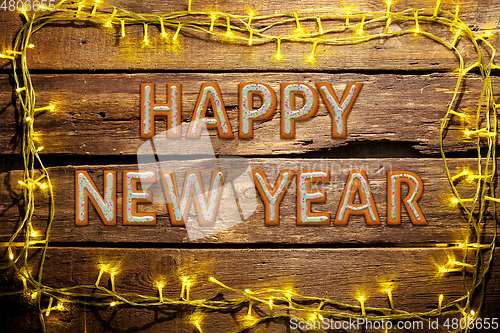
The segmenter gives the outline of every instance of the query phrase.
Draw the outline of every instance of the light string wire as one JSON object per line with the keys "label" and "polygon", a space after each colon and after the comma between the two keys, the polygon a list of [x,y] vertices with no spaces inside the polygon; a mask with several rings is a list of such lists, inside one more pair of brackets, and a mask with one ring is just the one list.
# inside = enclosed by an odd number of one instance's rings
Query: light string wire
{"label": "light string wire", "polygon": [[[13,51],[0,56],[11,62],[18,97],[23,113],[23,135],[22,154],[25,168],[23,178],[19,183],[23,188],[25,215],[9,241],[0,245],[7,248],[7,261],[0,269],[14,268],[23,281],[24,290],[2,293],[0,296],[23,294],[36,300],[43,331],[45,331],[45,317],[53,310],[64,310],[64,304],[80,304],[111,307],[123,305],[137,307],[166,306],[181,312],[186,311],[186,306],[203,312],[235,310],[248,303],[248,312],[234,332],[241,332],[262,323],[281,318],[303,320],[327,316],[337,320],[364,318],[371,321],[413,319],[426,321],[439,316],[461,315],[468,320],[476,318],[484,303],[487,274],[491,268],[497,236],[495,203],[500,201],[495,194],[497,122],[496,111],[500,106],[495,103],[490,76],[492,69],[500,69],[494,62],[495,49],[488,40],[492,32],[478,35],[459,19],[457,7],[454,13],[441,9],[439,0],[435,8],[411,9],[399,12],[391,12],[391,2],[386,3],[386,11],[363,12],[350,9],[326,8],[292,11],[280,14],[259,16],[251,10],[245,15],[237,15],[216,11],[193,11],[189,0],[188,10],[158,15],[135,13],[98,2],[71,2],[62,0],[52,12],[29,14],[23,10],[26,21],[15,39]],[[462,272],[465,295],[443,304],[444,295],[439,295],[437,308],[424,312],[408,312],[397,308],[393,302],[393,293],[388,289],[390,308],[365,307],[366,300],[362,297],[358,298],[359,305],[348,304],[325,298],[310,297],[282,289],[266,288],[253,291],[231,288],[212,277],[208,281],[221,287],[213,296],[195,300],[189,298],[190,285],[184,279],[180,298],[165,298],[159,289],[159,297],[125,292],[115,292],[114,283],[111,290],[98,284],[106,269],[101,269],[97,282],[92,285],[81,285],[56,289],[42,283],[42,275],[55,209],[53,189],[49,175],[41,160],[39,153],[42,147],[36,147],[34,139],[34,123],[37,111],[52,110],[53,106],[36,108],[36,96],[27,64],[27,53],[33,46],[30,42],[31,36],[45,26],[56,23],[77,21],[120,27],[122,37],[126,36],[126,26],[143,25],[147,42],[147,25],[161,27],[163,39],[168,37],[164,29],[175,31],[173,41],[184,31],[194,31],[221,37],[221,42],[229,41],[254,47],[268,43],[277,42],[278,50],[274,60],[282,60],[280,45],[284,42],[312,44],[313,50],[307,58],[313,58],[318,45],[350,45],[407,34],[418,34],[445,46],[456,54],[459,60],[458,77],[451,102],[440,126],[440,149],[446,172],[456,202],[467,216],[468,236],[463,243],[446,245],[463,249],[462,262],[453,261],[440,268],[441,273]],[[452,176],[444,148],[445,130],[454,117],[471,117],[454,109],[465,77],[472,70],[479,72],[483,80],[483,87],[475,116],[474,129],[466,131],[465,136],[476,135],[478,174],[472,176],[476,190],[475,198],[462,198],[456,186],[457,180],[470,174],[467,170]],[[50,201],[49,219],[43,239],[34,231],[31,221],[35,210],[35,194],[38,188],[47,190]],[[477,54],[477,62],[467,68],[456,44],[461,37],[467,37],[473,44]],[[456,32],[454,40],[448,41],[424,30],[424,22],[437,24]],[[32,276],[28,262],[30,249],[39,249],[42,245],[42,251],[37,277]],[[493,236],[491,243],[481,244],[480,236],[486,222],[485,213],[491,214]],[[271,34],[270,28],[296,24],[296,29],[289,34]],[[416,28],[390,32],[390,24],[414,22]],[[317,22],[318,32],[308,32],[300,24],[309,21]],[[321,22],[339,21],[347,24],[325,30]],[[215,300],[223,292],[235,293],[240,298]],[[201,316],[194,316],[191,322],[202,333]],[[367,27],[383,27],[383,33],[366,34]],[[489,60],[485,60],[480,46],[488,48],[491,53]],[[353,36],[335,38],[330,35],[353,31]],[[471,309],[473,298],[478,295],[480,299],[475,311]],[[467,263],[473,251],[474,264]],[[24,233],[25,241],[15,242]],[[255,29],[255,22],[260,22],[261,28]],[[481,117],[486,119],[486,126],[482,125]],[[469,284],[467,277],[471,272],[472,280]],[[326,310],[327,306],[341,310]],[[265,25],[266,19],[275,21]],[[318,14],[330,11],[335,14]],[[487,152],[483,153],[486,140]],[[441,325],[442,330],[452,332]],[[381,312],[385,315],[371,315]],[[58,305],[52,306],[54,299]],[[262,310],[268,308],[269,314]]]}

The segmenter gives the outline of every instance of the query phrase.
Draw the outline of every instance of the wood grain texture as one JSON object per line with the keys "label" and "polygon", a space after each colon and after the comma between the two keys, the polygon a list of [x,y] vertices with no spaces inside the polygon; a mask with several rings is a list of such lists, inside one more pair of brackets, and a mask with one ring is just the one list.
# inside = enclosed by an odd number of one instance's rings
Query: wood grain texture
{"label": "wood grain texture", "polygon": [[[119,269],[115,277],[116,292],[134,292],[157,297],[156,282],[161,279],[166,283],[162,293],[166,299],[180,297],[180,276],[188,276],[194,280],[190,294],[191,300],[208,297],[219,289],[206,280],[211,276],[234,288],[257,290],[261,288],[289,288],[304,295],[328,298],[350,304],[357,304],[356,295],[362,292],[367,299],[365,307],[389,307],[385,282],[393,286],[393,300],[396,308],[408,311],[427,311],[436,307],[439,294],[444,294],[444,304],[463,295],[462,278],[461,273],[440,275],[436,265],[444,265],[451,257],[461,258],[461,251],[449,248],[416,248],[332,249],[240,249],[169,249],[49,248],[45,264],[44,283],[52,287],[61,287],[84,284],[91,285],[95,283],[101,264]],[[66,304],[67,312],[52,311],[50,316],[45,318],[49,332],[75,331],[180,332],[195,332],[187,317],[178,317],[166,309],[156,308],[138,310],[126,307],[108,308],[103,309],[78,307]],[[247,309],[246,303],[235,313],[207,313],[201,323],[204,332],[228,332],[237,328]],[[499,316],[495,306],[500,298],[500,284],[499,257],[497,253],[488,281],[487,305],[481,313],[482,318]],[[12,316],[3,316],[4,332],[31,332],[36,325],[36,320],[25,314],[23,320],[15,320],[19,313],[6,309],[1,316],[12,313]],[[285,321],[278,320],[257,327],[253,332],[288,332]],[[109,273],[105,273],[101,280],[101,285],[110,287]],[[11,288],[22,288],[22,283],[14,276],[11,282]],[[254,304],[253,310],[266,314],[269,308]],[[224,299],[230,299],[239,295],[224,291]],[[404,332],[422,332],[417,329]],[[349,332],[363,332],[362,329]]]}
{"label": "wood grain texture", "polygon": [[[140,83],[155,83],[156,99],[160,103],[166,101],[166,84],[175,82],[182,84],[182,122],[190,122],[202,82],[215,82],[219,84],[230,122],[235,135],[235,139],[220,139],[215,129],[210,131],[214,152],[218,155],[272,155],[314,152],[323,151],[327,156],[335,157],[335,151],[327,152],[332,148],[358,146],[368,143],[388,143],[412,146],[416,152],[427,154],[439,154],[439,129],[452,97],[457,78],[454,74],[404,75],[383,74],[375,75],[349,74],[287,73],[239,73],[205,74],[201,73],[153,74],[75,74],[33,75],[32,79],[37,93],[37,107],[53,104],[57,109],[53,112],[40,112],[35,115],[35,143],[45,146],[44,153],[55,154],[101,155],[136,154],[138,149],[146,140],[140,138]],[[347,138],[332,138],[332,119],[323,100],[319,97],[319,106],[316,116],[305,121],[296,121],[296,138],[283,140],[280,136],[281,115],[280,106],[280,83],[300,82],[312,85],[323,82],[331,83],[337,96],[341,96],[348,83],[359,82],[364,84],[347,119]],[[270,85],[277,95],[277,109],[272,117],[264,121],[254,121],[254,139],[238,139],[238,84],[245,82],[262,82]],[[480,77],[472,75],[464,83],[458,104],[453,108],[470,116],[465,122],[454,115],[446,127],[445,150],[457,152],[475,149],[475,138],[465,139],[463,133],[475,120],[475,113],[483,85]],[[19,112],[12,103],[12,88],[9,76],[0,76],[0,90],[3,112],[0,116],[0,144],[3,153],[20,153],[21,124]],[[165,117],[157,117],[155,124],[157,134],[165,129]],[[493,86],[500,85],[500,80],[494,77]]]}
{"label": "wood grain texture", "polygon": [[[312,211],[331,213],[331,224],[327,226],[311,226],[297,225],[296,175],[292,180],[281,204],[280,226],[266,226],[262,200],[257,192],[257,206],[255,212],[244,221],[228,229],[195,241],[200,243],[297,244],[394,244],[417,243],[455,243],[464,241],[467,234],[467,220],[459,208],[451,204],[451,190],[445,174],[443,162],[439,159],[351,159],[345,160],[313,159],[250,159],[251,170],[264,170],[270,182],[274,185],[280,170],[328,170],[331,176],[328,183],[313,185],[312,189],[326,191],[326,203],[312,203]],[[139,212],[157,213],[157,226],[139,226],[123,225],[122,214],[122,170],[137,170],[137,165],[102,165],[88,166],[49,168],[49,173],[54,185],[56,209],[55,219],[51,231],[51,242],[89,242],[120,243],[124,242],[151,243],[180,243],[191,242],[185,227],[171,225],[161,185],[151,187],[154,204],[139,204]],[[117,170],[118,177],[117,196],[117,226],[106,226],[91,207],[88,226],[75,226],[75,170],[86,170],[102,194],[104,170]],[[406,212],[402,212],[402,225],[387,225],[386,212],[387,191],[386,186],[387,172],[392,170],[412,171],[420,176],[424,184],[424,191],[419,203],[428,224],[424,226],[413,225]],[[351,216],[347,225],[333,225],[349,171],[358,169],[365,170],[382,224],[369,226],[363,216]],[[1,174],[0,183],[4,185],[0,195],[2,218],[2,238],[7,240],[20,220],[22,190],[17,183],[21,172],[12,172]],[[48,212],[47,200],[42,192],[36,199],[36,211],[33,219],[37,230],[43,230],[47,220]],[[168,169],[179,170],[176,176],[177,185],[183,183],[186,169],[199,169],[183,161],[168,163]],[[242,194],[240,203],[250,203],[253,196],[253,181],[248,188],[237,181],[233,183],[237,191]],[[457,185],[462,198],[474,197],[475,185],[458,178]],[[473,166],[475,162],[472,158],[449,162],[452,175],[459,173],[464,166]],[[486,216],[487,223],[482,235],[482,241],[491,240],[492,232],[490,217]],[[232,206],[224,206],[218,210],[226,219],[231,220]],[[143,165],[140,170],[155,170],[157,165]],[[191,220],[195,215],[191,215],[187,222],[198,227],[197,220]],[[205,188],[211,174],[203,173]],[[406,195],[407,188],[403,186],[402,195]],[[196,215],[194,207],[191,212]]]}
{"label": "wood grain texture", "polygon": [[[198,70],[204,71],[233,70],[247,70],[278,71],[291,70],[304,71],[307,67],[317,71],[402,70],[448,70],[458,67],[458,58],[448,49],[427,38],[409,35],[395,38],[378,40],[359,45],[333,47],[320,45],[317,50],[318,60],[314,66],[305,63],[304,59],[311,51],[311,45],[296,43],[283,43],[282,50],[285,59],[279,63],[270,60],[276,49],[275,43],[252,47],[233,45],[220,45],[220,37],[182,31],[180,39],[181,51],[173,52],[169,41],[158,40],[159,27],[150,26],[149,34],[151,41],[150,46],[140,46],[143,35],[142,25],[127,27],[127,38],[119,38],[119,28],[103,29],[104,22],[95,25],[67,24],[46,27],[35,34],[31,40],[37,47],[29,52],[28,62],[31,69],[58,70]],[[293,10],[331,7],[344,9],[345,3],[341,1],[311,0],[298,2],[289,0],[251,3],[251,5],[240,1],[193,2],[193,10],[217,10],[234,14],[245,14],[248,5],[263,15],[289,12],[289,18],[293,18]],[[460,18],[474,30],[498,28],[498,14],[500,2],[481,0],[460,3]],[[164,1],[156,0],[142,3],[115,0],[108,3],[136,12],[154,14],[187,10],[187,1]],[[0,44],[8,48],[21,26],[21,15],[17,13],[4,13],[0,19]],[[414,1],[403,0],[392,6],[394,12],[415,8],[435,8],[435,1],[425,0]],[[386,6],[382,0],[366,0],[351,4],[354,10],[385,12]],[[421,29],[435,34],[449,41],[453,40],[454,33],[437,25],[421,23]],[[467,64],[476,62],[477,55],[471,43],[462,40],[457,47],[464,56]],[[390,31],[414,29],[412,23],[392,25]],[[346,22],[339,20],[322,23],[324,28],[342,27]],[[288,26],[273,29],[288,35],[295,27],[292,20]],[[317,31],[315,19],[301,24],[310,31]],[[441,8],[455,13],[455,3],[441,2]],[[371,29],[366,27],[368,34],[382,33],[384,25]],[[352,31],[340,33],[339,37],[352,36]],[[220,19],[221,32],[225,32],[225,21]],[[265,26],[265,22],[254,22],[254,26]],[[492,41],[498,48],[500,40],[496,39]],[[90,12],[93,7],[87,6],[84,11]],[[199,17],[206,22],[210,21],[205,17]]]}

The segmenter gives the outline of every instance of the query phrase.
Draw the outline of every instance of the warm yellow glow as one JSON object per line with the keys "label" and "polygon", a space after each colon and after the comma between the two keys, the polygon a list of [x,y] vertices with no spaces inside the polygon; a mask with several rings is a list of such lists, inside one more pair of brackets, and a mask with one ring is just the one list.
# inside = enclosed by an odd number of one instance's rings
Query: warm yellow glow
{"label": "warm yellow glow", "polygon": [[110,305],[112,307],[114,307],[116,304],[116,302],[111,302]]}
{"label": "warm yellow glow", "polygon": [[209,31],[212,32],[213,32],[214,24],[218,16],[216,12],[212,13],[210,17],[211,19],[210,27]]}
{"label": "warm yellow glow", "polygon": [[489,30],[490,31],[486,31],[483,35],[485,37],[490,38],[488,37],[492,37],[494,36],[493,32]]}
{"label": "warm yellow glow", "polygon": [[38,294],[36,293],[38,292],[34,292],[31,294],[31,298],[34,299],[36,299]]}
{"label": "warm yellow glow", "polygon": [[49,302],[46,313],[47,318],[49,316],[51,311],[53,299],[53,297],[50,297]]}
{"label": "warm yellow glow", "polygon": [[449,113],[452,114],[453,114],[460,117],[465,119],[468,116],[464,113],[456,112],[457,111],[450,110]]}
{"label": "warm yellow glow", "polygon": [[17,87],[16,92],[20,93],[19,92],[26,90],[26,87],[21,87],[23,88],[18,88]]}
{"label": "warm yellow glow", "polygon": [[15,58],[11,56],[3,55],[5,54],[0,54],[0,58],[10,59],[11,60],[15,60]]}
{"label": "warm yellow glow", "polygon": [[99,272],[99,274],[95,284],[95,286],[98,286],[100,282],[100,280],[104,272],[104,268],[101,268]]}
{"label": "warm yellow glow", "polygon": [[174,42],[176,40],[177,40],[179,34],[182,26],[180,23],[173,37]]}
{"label": "warm yellow glow", "polygon": [[250,289],[245,289],[245,293],[249,294],[250,293],[251,293]]}
{"label": "warm yellow glow", "polygon": [[471,310],[470,313],[471,316],[474,316],[475,315],[475,311],[473,310]]}
{"label": "warm yellow glow", "polygon": [[490,136],[494,136],[497,134],[493,132],[487,132],[489,131],[485,128],[483,128],[481,129],[472,131],[468,130],[464,130],[464,134],[466,137],[470,137],[472,135],[477,134],[488,133],[485,135]]}
{"label": "warm yellow glow", "polygon": [[474,266],[470,264],[465,263],[457,261],[455,261],[454,260],[453,265],[457,266],[468,267],[473,268]]}
{"label": "warm yellow glow", "polygon": [[307,62],[312,63],[310,64],[314,64],[315,56],[315,51],[317,46],[317,42],[314,42],[313,44],[313,48],[309,56],[308,57]]}
{"label": "warm yellow glow", "polygon": [[210,276],[209,281],[214,282],[216,282],[216,279],[212,277],[211,278]]}
{"label": "warm yellow glow", "polygon": [[63,311],[64,309],[64,307],[63,302],[60,301],[56,307],[57,310],[59,311]]}
{"label": "warm yellow glow", "polygon": [[420,31],[418,17],[418,12],[416,11],[414,12],[415,26],[415,32],[418,33]]}
{"label": "warm yellow glow", "polygon": [[279,39],[277,39],[277,49],[276,53],[274,57],[277,60],[281,60],[282,58],[281,49],[280,51],[281,47],[281,40]]}
{"label": "warm yellow glow", "polygon": [[[470,170],[468,168],[464,168],[463,171],[456,175],[451,177],[452,182],[453,181],[464,176],[469,177],[473,176],[472,174],[471,176]],[[457,201],[458,203],[458,200]]]}
{"label": "warm yellow glow", "polygon": [[123,20],[121,20],[121,36],[124,37],[125,37],[126,34],[125,29],[125,21]]}
{"label": "warm yellow glow", "polygon": [[36,231],[32,231],[30,235],[32,237],[37,237],[37,235]]}
{"label": "warm yellow glow", "polygon": [[143,42],[144,44],[148,44],[149,43],[148,36],[148,24],[144,24],[144,37]]}
{"label": "warm yellow glow", "polygon": [[35,108],[34,110],[35,112],[47,110],[52,111],[56,108],[55,107],[54,105],[47,105],[49,106],[39,108]]}
{"label": "warm yellow glow", "polygon": [[252,8],[247,8],[247,11],[246,12],[249,17],[252,18],[255,16],[256,16],[257,12],[251,9]]}
{"label": "warm yellow glow", "polygon": [[443,294],[440,294],[439,296],[439,300],[442,301],[444,297]]}
{"label": "warm yellow glow", "polygon": [[361,295],[357,297],[357,298],[360,303],[361,308],[362,316],[366,316],[365,306],[364,308],[365,297]]}
{"label": "warm yellow glow", "polygon": [[159,299],[162,304],[163,302],[162,286],[162,282],[159,282],[158,285],[159,295]]}
{"label": "warm yellow glow", "polygon": [[227,37],[231,37],[232,33],[231,34],[230,23],[230,17],[228,16],[226,17],[227,29],[227,34],[226,32]]}
{"label": "warm yellow glow", "polygon": [[10,260],[13,260],[14,258],[13,252],[12,251],[10,247],[9,246],[8,251]]}

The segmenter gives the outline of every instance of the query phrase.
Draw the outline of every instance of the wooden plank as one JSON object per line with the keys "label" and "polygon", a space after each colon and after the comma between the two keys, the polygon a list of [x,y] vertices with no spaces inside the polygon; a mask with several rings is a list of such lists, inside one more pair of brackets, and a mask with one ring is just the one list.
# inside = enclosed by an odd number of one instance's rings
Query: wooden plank
{"label": "wooden plank", "polygon": [[[276,42],[254,47],[220,44],[220,37],[181,31],[180,51],[172,52],[171,42],[158,39],[159,27],[150,27],[149,37],[151,42],[148,46],[140,45],[144,35],[142,25],[127,28],[127,37],[121,39],[119,27],[104,29],[101,23],[82,29],[82,24],[45,27],[34,35],[31,41],[37,46],[29,52],[28,61],[31,69],[52,70],[192,70],[198,71],[231,70],[294,70],[303,71],[307,67],[317,71],[374,70],[449,70],[459,66],[458,58],[448,49],[425,37],[409,35],[388,39],[377,40],[359,45],[334,47],[318,45],[316,62],[313,67],[304,60],[311,52],[311,44],[284,43],[282,47],[283,61],[275,62],[270,60],[276,51]],[[496,28],[500,1],[496,0],[484,3],[480,0],[460,3],[460,18],[469,26],[479,30]],[[289,11],[289,18],[293,19],[292,10],[326,8],[345,8],[343,1],[311,0],[298,2],[289,0],[252,4],[252,8],[262,15],[272,15]],[[111,4],[136,12],[155,14],[187,10],[187,2],[152,0],[146,5],[131,1],[114,0]],[[0,30],[4,32],[0,38],[0,44],[7,48],[11,46],[16,33],[21,28],[21,14],[8,12],[0,17]],[[194,0],[192,10],[217,10],[234,14],[245,15],[248,4],[240,1],[227,1],[208,4]],[[393,12],[414,8],[435,8],[435,2],[426,0],[413,1],[403,0],[391,6]],[[380,0],[364,0],[352,4],[352,11],[386,11],[386,4]],[[421,22],[420,30],[433,33],[451,42],[455,33],[446,28]],[[475,63],[477,56],[472,44],[462,39],[458,48],[468,64]],[[412,30],[415,24],[410,23],[392,24],[390,31]],[[289,34],[295,27],[292,19],[289,25],[269,32]],[[318,31],[315,18],[301,24],[311,32]],[[327,22],[323,22],[324,29],[343,26],[345,22],[341,20]],[[455,13],[455,3],[441,3],[440,8]],[[374,29],[366,28],[369,34],[381,33],[384,28],[383,24]],[[225,21],[220,18],[221,32],[225,32]],[[352,35],[352,31],[338,34],[340,38]],[[264,26],[268,21],[254,22],[254,26]],[[85,13],[92,11],[92,4],[84,8]],[[491,40],[498,49],[500,40]],[[170,37],[177,27],[169,27]],[[206,16],[196,17],[209,23]],[[433,10],[429,10],[427,15],[432,15]],[[342,14],[342,10],[332,13]]]}
{"label": "wooden plank", "polygon": [[[418,248],[310,249],[168,249],[48,248],[43,281],[48,286],[58,288],[83,284],[94,285],[101,265],[117,268],[115,272],[115,284],[117,293],[132,292],[157,297],[156,283],[160,279],[164,280],[163,297],[168,298],[180,297],[180,277],[187,276],[192,279],[190,300],[200,299],[213,295],[219,287],[207,281],[211,275],[228,286],[238,289],[287,288],[303,295],[327,298],[357,306],[356,295],[363,293],[366,298],[365,307],[390,307],[386,291],[388,285],[392,287],[393,301],[396,309],[411,311],[428,311],[436,308],[439,294],[444,294],[443,306],[464,294],[461,273],[439,275],[437,265],[445,265],[450,258],[462,258],[462,250],[447,248]],[[148,332],[194,332],[188,318],[173,315],[166,309],[136,309],[119,306],[112,309],[108,307],[103,309],[78,307],[66,304],[66,312],[52,311],[49,317],[45,317],[48,331],[81,331],[85,329],[89,332],[118,329],[122,330],[133,329]],[[236,329],[247,310],[247,303],[235,312],[217,312],[206,314],[201,322],[203,332],[228,332]],[[496,252],[487,286],[486,306],[480,314],[482,318],[499,316],[495,306],[500,300],[500,258]],[[36,318],[19,320],[19,313],[13,312],[2,323],[15,325],[18,329],[30,323],[30,331],[36,323]],[[289,332],[283,321],[279,320],[258,326],[257,331],[270,332]],[[254,304],[253,313],[268,314],[268,307]],[[15,275],[12,279],[12,289],[22,288],[22,283]],[[101,285],[110,287],[109,273],[103,273]],[[225,291],[224,299],[238,298],[238,294]],[[326,305],[324,310],[335,310]],[[349,332],[361,332],[364,330],[349,330]],[[1,316],[12,311],[7,309]],[[420,332],[418,329],[405,332]]]}
{"label": "wooden plank", "polygon": [[[256,211],[241,223],[217,233],[195,241],[201,243],[247,243],[264,244],[268,243],[295,244],[382,244],[427,243],[455,243],[464,241],[467,234],[467,218],[459,208],[451,202],[451,189],[445,174],[443,162],[439,159],[347,159],[343,160],[323,159],[249,159],[252,170],[264,170],[271,184],[275,183],[280,170],[330,170],[330,181],[313,186],[313,190],[324,190],[326,194],[326,203],[312,203],[312,211],[331,213],[331,223],[326,226],[311,226],[297,225],[296,175],[292,180],[281,204],[280,226],[265,226],[264,204],[258,195]],[[149,205],[139,204],[139,212],[157,213],[157,226],[140,226],[122,225],[122,170],[136,170],[138,165],[105,165],[49,168],[49,174],[53,182],[56,206],[55,219],[51,231],[51,242],[90,242],[119,243],[126,242],[149,243],[185,243],[195,238],[188,234],[185,227],[171,225],[161,186],[151,187],[154,204]],[[115,226],[105,226],[95,210],[90,207],[89,224],[85,226],[75,226],[75,170],[87,170],[102,194],[104,170],[116,170],[118,175],[117,185],[117,222]],[[402,170],[413,172],[420,176],[424,184],[423,194],[418,202],[428,223],[424,226],[413,225],[404,210],[401,225],[388,225],[386,217],[387,198],[386,185],[387,171]],[[364,216],[351,216],[347,225],[333,225],[349,171],[365,170],[381,221],[381,225],[367,225]],[[1,239],[8,239],[23,215],[21,206],[22,189],[17,182],[21,177],[21,172],[11,171],[1,175],[0,183],[5,185],[0,193],[0,201],[2,216]],[[48,201],[43,191],[36,197],[35,228],[39,231],[44,230],[48,215]],[[168,169],[176,170],[176,184],[183,184],[186,169],[199,169],[184,161],[170,163]],[[474,172],[475,159],[449,160],[450,173],[454,175],[460,173],[467,165]],[[475,185],[461,178],[455,183],[462,198],[474,198]],[[481,242],[490,241],[493,232],[490,219],[487,215]],[[249,187],[239,185],[245,204],[253,198],[253,181]],[[220,216],[227,216],[233,209],[219,207]],[[143,165],[140,170],[155,170],[157,165]],[[226,217],[236,223],[240,217]],[[206,177],[203,183],[208,186]]]}
{"label": "wooden plank", "polygon": [[[219,139],[216,129],[210,130],[214,152],[218,155],[260,155],[301,153],[324,151],[343,146],[351,147],[367,143],[400,143],[412,146],[417,152],[427,154],[439,154],[439,128],[453,94],[456,78],[454,74],[404,75],[383,74],[377,75],[347,74],[291,73],[232,73],[214,74],[193,73],[155,74],[80,74],[33,75],[32,79],[37,93],[37,107],[53,104],[57,109],[53,112],[38,112],[35,117],[35,143],[45,146],[44,153],[55,154],[88,154],[97,155],[136,154],[138,149],[146,140],[140,138],[140,83],[155,83],[157,102],[166,102],[166,84],[176,82],[182,84],[182,122],[190,122],[202,82],[218,82],[234,134],[235,139]],[[296,139],[284,139],[280,138],[280,83],[303,82],[312,85],[322,82],[332,83],[337,95],[341,95],[348,83],[361,82],[363,86],[347,119],[347,138],[332,138],[332,119],[323,100],[319,96],[319,107],[315,117],[296,123]],[[277,95],[277,110],[271,118],[265,121],[254,121],[254,139],[238,139],[238,84],[244,82],[262,82],[270,85]],[[471,75],[465,83],[464,90],[456,110],[471,115],[465,123],[454,115],[446,129],[445,150],[454,152],[475,149],[475,138],[465,139],[463,133],[474,119],[483,84],[479,76]],[[8,76],[0,76],[0,100],[4,101],[4,112],[0,116],[0,144],[3,153],[19,153],[21,148],[20,116],[12,104],[12,88]],[[156,124],[156,134],[165,129],[165,117],[158,117]],[[493,87],[499,86],[499,78],[493,78]]]}

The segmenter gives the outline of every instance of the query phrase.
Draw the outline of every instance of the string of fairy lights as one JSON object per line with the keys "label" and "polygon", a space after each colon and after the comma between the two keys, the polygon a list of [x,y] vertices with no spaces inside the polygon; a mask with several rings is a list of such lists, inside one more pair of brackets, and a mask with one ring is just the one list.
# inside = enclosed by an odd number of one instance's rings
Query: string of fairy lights
{"label": "string of fairy lights", "polygon": [[[291,11],[285,13],[260,16],[251,8],[243,15],[236,15],[213,10],[197,11],[193,9],[189,0],[187,10],[158,15],[134,13],[96,1],[92,2],[60,1],[51,12],[41,5],[39,12],[20,11],[25,21],[15,40],[13,49],[2,53],[0,57],[11,62],[17,95],[23,112],[23,143],[24,175],[18,184],[23,187],[25,212],[22,221],[8,242],[0,243],[5,249],[8,257],[0,269],[14,269],[22,281],[24,289],[0,295],[24,295],[37,304],[43,329],[45,332],[45,318],[53,311],[63,311],[72,303],[106,307],[132,306],[137,308],[165,306],[180,312],[189,310],[189,321],[199,332],[203,332],[203,317],[207,312],[237,310],[243,303],[249,309],[234,332],[241,332],[273,319],[315,320],[330,317],[336,320],[364,318],[371,321],[386,320],[419,319],[425,321],[441,316],[460,316],[468,323],[477,319],[484,302],[487,275],[492,263],[496,240],[496,203],[500,201],[495,195],[497,121],[496,112],[500,105],[495,103],[490,75],[492,70],[500,69],[494,62],[495,49],[488,40],[494,36],[492,31],[476,33],[460,20],[458,4],[452,12],[442,9],[438,0],[434,8],[405,10],[393,13],[391,0],[385,2],[385,10],[369,12],[345,8],[325,8]],[[27,63],[28,52],[36,46],[29,41],[35,32],[50,24],[75,21],[87,22],[119,29],[121,38],[127,38],[127,26],[144,25],[143,43],[148,44],[152,38],[148,33],[148,26],[159,27],[159,37],[179,43],[184,30],[220,37],[217,41],[243,44],[254,47],[270,43],[276,43],[276,52],[272,57],[274,61],[282,61],[284,57],[281,48],[282,43],[306,43],[312,46],[310,54],[306,55],[305,61],[315,65],[317,45],[351,45],[403,35],[415,35],[429,38],[446,47],[458,57],[457,82],[446,115],[442,120],[439,139],[442,157],[453,195],[452,203],[460,206],[467,218],[470,233],[463,242],[445,246],[463,250],[463,259],[452,258],[443,266],[438,267],[438,273],[462,272],[465,292],[464,296],[450,300],[443,294],[437,295],[436,308],[425,312],[409,312],[395,307],[391,286],[386,289],[390,308],[374,308],[367,306],[365,296],[360,294],[352,305],[325,298],[305,296],[290,290],[269,288],[254,290],[232,288],[211,276],[208,282],[221,287],[215,295],[202,299],[190,299],[190,289],[194,282],[188,275],[181,277],[181,290],[178,298],[163,297],[164,282],[157,282],[153,296],[115,291],[115,272],[103,265],[98,272],[95,284],[56,288],[42,284],[43,269],[55,207],[52,182],[39,154],[43,147],[36,145],[34,139],[34,122],[36,112],[55,110],[53,105],[38,107]],[[477,172],[472,172],[470,166],[455,174],[449,169],[444,148],[445,129],[456,118],[469,125],[463,134],[465,140],[475,140],[477,148]],[[470,71],[481,74],[483,87],[475,114],[470,114],[455,107],[464,80]],[[48,192],[50,199],[49,221],[44,233],[35,230],[31,222],[35,207],[35,194],[39,188]],[[467,67],[456,45],[462,37],[469,39],[477,54],[477,62]],[[37,276],[33,276],[28,264],[30,250],[43,248]],[[450,30],[454,35],[450,41],[426,31],[423,23],[437,25]],[[480,244],[481,234],[486,224],[486,215],[490,216],[493,233],[492,243]],[[476,189],[474,197],[461,197],[458,185],[463,179]],[[295,27],[288,34],[272,34],[272,27]],[[226,291],[239,295],[234,299],[222,299],[215,297]],[[409,24],[411,29],[391,31],[391,24]],[[111,289],[101,286],[101,278],[109,273]],[[303,25],[312,22],[317,25],[316,31],[307,31]],[[324,29],[324,22],[341,22],[335,28]],[[483,56],[483,48],[489,50],[489,57]],[[478,302],[472,305],[473,297],[480,297]],[[262,311],[251,310],[257,306]],[[24,236],[23,242],[16,240]]]}

